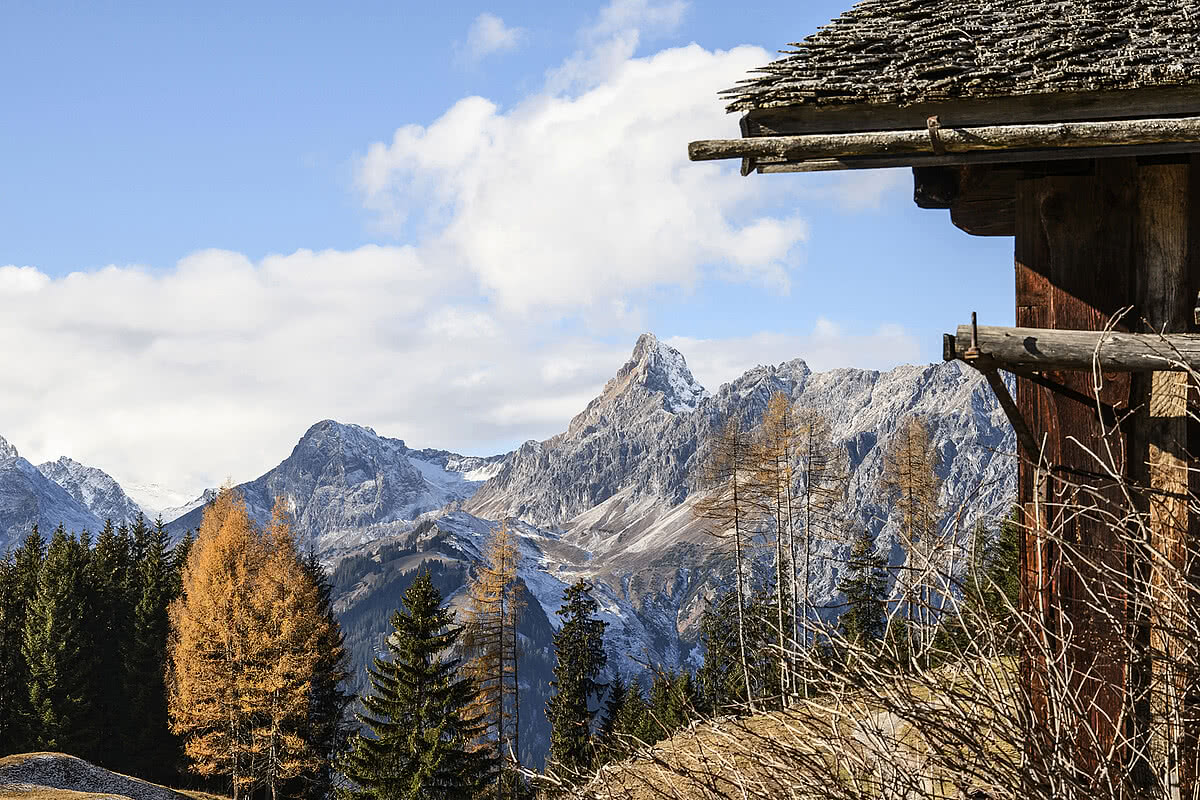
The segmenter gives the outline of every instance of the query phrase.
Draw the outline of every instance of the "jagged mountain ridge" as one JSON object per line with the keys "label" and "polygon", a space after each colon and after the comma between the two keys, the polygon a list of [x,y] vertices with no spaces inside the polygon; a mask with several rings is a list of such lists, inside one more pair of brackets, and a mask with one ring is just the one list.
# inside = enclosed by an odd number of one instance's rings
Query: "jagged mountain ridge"
{"label": "jagged mountain ridge", "polygon": [[[526,442],[504,461],[494,476],[463,506],[467,512],[490,519],[515,516],[541,526],[562,528],[608,553],[637,545],[648,520],[669,512],[693,496],[710,435],[733,414],[740,414],[749,426],[757,425],[772,393],[782,391],[797,405],[818,410],[830,421],[835,440],[846,449],[856,479],[852,483],[854,505],[867,511],[870,518],[886,519],[886,511],[874,493],[882,462],[881,442],[886,442],[909,416],[920,415],[929,425],[933,443],[942,454],[943,500],[950,507],[959,507],[977,483],[989,486],[976,508],[987,509],[1013,491],[1015,436],[981,377],[957,362],[924,366],[903,366],[885,373],[848,368],[814,374],[802,360],[754,368],[709,396],[686,371],[664,370],[655,355],[664,350],[683,363],[678,352],[647,334],[640,338],[631,358],[586,410],[574,418],[566,431],[542,442]],[[688,380],[694,405],[679,407],[672,393],[661,388]]]}
{"label": "jagged mountain ridge", "polygon": [[145,513],[141,507],[129,497],[115,479],[99,468],[85,465],[63,455],[58,460],[44,463],[37,466],[39,472],[57,484],[100,520],[112,520],[114,524],[132,523],[138,515]]}
{"label": "jagged mountain ridge", "polygon": [[45,538],[60,524],[72,531],[88,530],[96,532],[103,526],[101,520],[79,500],[41,472],[4,439],[0,437],[0,557],[15,548],[36,523]]}
{"label": "jagged mountain ridge", "polygon": [[[401,532],[419,515],[469,498],[503,456],[472,457],[435,449],[413,450],[401,440],[382,437],[369,427],[324,420],[309,427],[286,460],[257,479],[237,486],[253,516],[261,522],[269,518],[276,498],[284,498],[300,536],[325,554]],[[168,528],[175,536],[199,527],[204,508],[199,506],[171,522]]]}

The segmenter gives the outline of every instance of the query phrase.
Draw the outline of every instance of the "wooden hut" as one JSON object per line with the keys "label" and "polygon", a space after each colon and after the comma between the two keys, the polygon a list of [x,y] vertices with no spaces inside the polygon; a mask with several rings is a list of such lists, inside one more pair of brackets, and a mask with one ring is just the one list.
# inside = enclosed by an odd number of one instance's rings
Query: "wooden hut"
{"label": "wooden hut", "polygon": [[[1015,327],[961,327],[945,340],[946,358],[963,358],[984,371],[1019,435],[1019,497],[1028,523],[1023,552],[1024,607],[1074,632],[1071,660],[1088,717],[1076,765],[1082,772],[1121,769],[1136,783],[1168,781],[1187,797],[1196,786],[1195,714],[1190,715],[1191,756],[1180,755],[1171,775],[1140,776],[1130,748],[1105,749],[1139,723],[1121,711],[1153,680],[1152,652],[1171,649],[1161,608],[1138,608],[1111,578],[1173,562],[1178,574],[1192,571],[1184,562],[1197,546],[1197,515],[1187,501],[1199,488],[1189,455],[1200,442],[1200,429],[1187,414],[1194,397],[1184,365],[1200,366],[1197,300],[1200,271],[1200,7],[1194,0],[865,0],[727,92],[730,111],[741,112],[741,139],[692,142],[692,160],[740,158],[743,174],[912,167],[915,203],[924,208],[948,209],[951,223],[972,235],[1015,237]],[[1063,511],[1066,495],[1083,482],[1092,488],[1085,503],[1101,504],[1125,485],[1144,489],[1151,532],[1143,550],[1131,545],[1127,531]],[[1103,437],[1111,445],[1113,474],[1098,466],[1096,455]],[[1086,570],[1062,558],[1064,542],[1086,556]],[[997,368],[1018,374],[1016,398],[1010,396]],[[1194,671],[1183,677],[1185,694],[1194,694],[1200,678]],[[1109,603],[1111,614],[1096,614],[1097,602]]]}

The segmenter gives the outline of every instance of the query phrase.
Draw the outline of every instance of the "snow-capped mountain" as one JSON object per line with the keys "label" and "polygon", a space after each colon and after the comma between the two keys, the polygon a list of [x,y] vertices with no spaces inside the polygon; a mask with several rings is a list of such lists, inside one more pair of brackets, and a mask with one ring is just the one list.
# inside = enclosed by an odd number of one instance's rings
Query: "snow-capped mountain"
{"label": "snow-capped mountain", "polygon": [[[133,522],[140,513],[146,512],[126,494],[116,480],[102,470],[82,464],[64,455],[57,460],[40,464],[37,468],[40,473],[56,483],[100,520],[110,520],[116,525]],[[149,522],[154,518],[146,513]]]}
{"label": "snow-capped mountain", "polygon": [[0,557],[16,547],[23,538],[28,535],[33,525],[38,525],[44,537],[48,536],[61,522],[68,530],[78,531],[86,529],[94,532],[100,530],[102,523],[87,507],[56,483],[45,476],[4,439],[0,437]]}
{"label": "snow-capped mountain", "polygon": [[[252,515],[263,522],[269,518],[276,498],[283,498],[302,537],[325,554],[405,531],[419,515],[469,498],[502,456],[487,458],[470,457],[439,450],[412,450],[401,440],[378,436],[372,428],[326,420],[311,426],[284,461],[261,477],[238,486]],[[168,527],[176,535],[199,527],[204,508],[198,507],[172,521]]]}

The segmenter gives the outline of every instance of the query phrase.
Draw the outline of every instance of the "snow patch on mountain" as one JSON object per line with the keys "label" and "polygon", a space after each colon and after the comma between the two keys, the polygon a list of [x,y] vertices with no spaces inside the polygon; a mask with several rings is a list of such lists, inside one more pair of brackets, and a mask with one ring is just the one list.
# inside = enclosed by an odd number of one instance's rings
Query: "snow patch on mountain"
{"label": "snow patch on mountain", "polygon": [[0,437],[0,557],[11,550],[37,525],[45,538],[60,524],[70,531],[99,531],[103,522],[78,500],[56,483],[45,476],[29,461],[20,456],[15,447]]}
{"label": "snow patch on mountain", "polygon": [[2,437],[0,437],[0,468],[19,457],[17,449]]}
{"label": "snow patch on mountain", "polygon": [[673,413],[685,413],[694,411],[702,400],[708,397],[709,393],[694,378],[683,355],[676,349],[662,342],[652,332],[641,335],[635,346],[631,361],[643,376],[643,383],[649,390],[662,392],[664,396],[664,406]]}
{"label": "snow patch on mountain", "polygon": [[[310,426],[284,461],[262,476],[236,487],[246,500],[248,509],[259,522],[268,519],[276,497],[285,497],[301,538],[314,544],[323,553],[341,552],[379,539],[404,533],[418,516],[468,500],[483,482],[473,476],[493,473],[505,456],[473,457],[442,450],[409,448],[403,440],[380,436],[370,427],[324,420]],[[168,526],[174,536],[199,525],[203,509],[197,508],[181,515]]]}
{"label": "snow patch on mountain", "polygon": [[199,498],[192,494],[176,490],[153,483],[146,484],[131,483],[123,485],[125,493],[152,519],[162,518],[164,522],[170,522],[192,508],[197,501],[202,501],[203,495]]}
{"label": "snow patch on mountain", "polygon": [[111,521],[116,525],[132,523],[144,510],[128,496],[116,480],[102,470],[82,464],[64,455],[57,460],[40,464],[37,468],[40,473],[56,483],[100,520]]}
{"label": "snow patch on mountain", "polygon": [[[676,664],[685,646],[680,644],[673,612],[655,615],[639,612],[620,581],[610,581],[606,575],[589,568],[591,554],[563,540],[561,532],[543,528],[518,520],[509,520],[510,529],[518,546],[519,558],[517,573],[528,592],[527,602],[535,602],[556,632],[563,622],[556,612],[563,602],[565,590],[580,579],[588,580],[594,586],[593,595],[599,606],[598,616],[606,622],[605,641],[612,667],[625,675],[642,674],[648,664]],[[427,548],[433,541],[440,552],[461,558],[472,564],[481,562],[487,537],[500,523],[457,511],[432,517],[433,528],[423,534]]]}

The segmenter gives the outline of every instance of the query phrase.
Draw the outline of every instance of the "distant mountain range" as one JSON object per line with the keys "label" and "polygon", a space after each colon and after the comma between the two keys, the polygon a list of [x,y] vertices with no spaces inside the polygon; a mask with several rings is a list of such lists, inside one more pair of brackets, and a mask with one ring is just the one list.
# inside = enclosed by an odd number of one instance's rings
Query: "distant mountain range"
{"label": "distant mountain range", "polygon": [[[596,584],[614,667],[628,675],[655,663],[675,667],[699,663],[694,644],[700,615],[712,594],[729,585],[730,564],[690,509],[699,495],[695,480],[712,432],[734,413],[755,425],[776,390],[826,416],[851,465],[852,528],[867,527],[879,534],[878,548],[898,564],[904,556],[888,504],[877,495],[883,449],[902,423],[914,414],[925,419],[940,457],[945,524],[957,528],[963,545],[977,520],[999,518],[1015,497],[1015,436],[982,378],[961,363],[898,367],[888,372],[841,369],[814,374],[802,360],[755,368],[711,393],[695,381],[681,353],[647,333],[639,338],[630,357],[600,394],[555,437],[526,443],[512,452],[487,458],[408,448],[403,441],[379,436],[372,429],[325,420],[312,426],[278,467],[238,487],[255,517],[266,520],[276,497],[284,498],[301,534],[334,570],[338,611],[360,667],[382,646],[388,615],[421,564],[433,565],[453,605],[461,604],[461,584],[477,560],[485,533],[501,519],[512,519],[521,548],[520,575],[530,598],[523,634],[522,693],[537,708],[547,692],[557,607],[567,584],[584,577]],[[98,530],[102,519],[127,520],[140,509],[106,473],[64,458],[35,468],[0,438],[0,551],[12,546],[35,521],[47,532],[61,521],[69,528]],[[818,604],[834,600],[847,544],[827,540],[818,544],[812,578]],[[547,722],[537,713],[522,715],[522,749],[530,763],[540,763],[548,745]],[[199,526],[204,497],[166,521],[174,536]]]}

